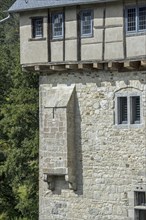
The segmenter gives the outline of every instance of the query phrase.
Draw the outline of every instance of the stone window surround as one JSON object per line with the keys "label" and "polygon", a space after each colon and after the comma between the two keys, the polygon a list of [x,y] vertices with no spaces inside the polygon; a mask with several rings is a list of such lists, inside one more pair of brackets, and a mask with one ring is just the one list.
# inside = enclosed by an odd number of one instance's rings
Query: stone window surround
{"label": "stone window surround", "polygon": [[[122,91],[118,92],[115,95],[115,125],[119,128],[126,128],[133,127],[138,128],[142,126],[143,119],[142,114],[142,95],[140,91],[138,92],[125,92],[127,91],[121,92]],[[139,96],[140,98],[140,123],[138,124],[131,124],[130,121],[130,115],[131,117],[130,108],[130,97],[134,97],[135,96]],[[118,98],[120,98],[121,97],[127,97],[128,105],[127,104],[128,109],[127,111],[128,119],[128,123],[126,124],[119,124],[118,119],[119,114],[117,113],[119,113],[118,104]]]}

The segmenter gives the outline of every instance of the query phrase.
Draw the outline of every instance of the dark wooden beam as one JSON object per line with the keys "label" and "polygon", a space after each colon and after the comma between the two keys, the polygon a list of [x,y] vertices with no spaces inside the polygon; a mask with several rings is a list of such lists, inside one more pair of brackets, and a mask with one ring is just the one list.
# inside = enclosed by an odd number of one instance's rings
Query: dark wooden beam
{"label": "dark wooden beam", "polygon": [[81,23],[80,10],[80,6],[77,6],[76,11],[77,9],[77,61],[80,61],[81,59]]}
{"label": "dark wooden beam", "polygon": [[106,29],[105,25],[106,17],[106,2],[105,5],[103,13],[103,33],[102,46],[102,59],[104,62],[105,58],[105,33]]}
{"label": "dark wooden beam", "polygon": [[123,51],[124,59],[128,58],[127,57],[127,49],[126,36],[126,26],[125,17],[126,19],[125,12],[125,0],[123,0]]}
{"label": "dark wooden beam", "polygon": [[64,33],[63,38],[63,61],[65,61],[65,41],[66,35],[66,31],[65,18],[66,20],[65,15],[65,6],[63,9],[63,24],[64,22],[63,29],[63,35]]}
{"label": "dark wooden beam", "polygon": [[48,8],[48,24],[47,33],[48,37],[47,35],[48,43],[48,62],[51,62],[51,29],[52,27],[51,22],[51,18],[50,11]]}

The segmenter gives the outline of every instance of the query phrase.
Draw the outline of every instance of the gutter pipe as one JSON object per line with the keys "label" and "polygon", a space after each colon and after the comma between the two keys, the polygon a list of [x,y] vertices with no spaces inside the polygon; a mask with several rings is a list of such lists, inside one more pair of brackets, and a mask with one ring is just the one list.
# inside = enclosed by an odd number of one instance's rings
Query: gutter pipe
{"label": "gutter pipe", "polygon": [[5,18],[1,20],[0,19],[0,23],[2,23],[9,19],[10,18],[10,14],[7,14],[9,15]]}

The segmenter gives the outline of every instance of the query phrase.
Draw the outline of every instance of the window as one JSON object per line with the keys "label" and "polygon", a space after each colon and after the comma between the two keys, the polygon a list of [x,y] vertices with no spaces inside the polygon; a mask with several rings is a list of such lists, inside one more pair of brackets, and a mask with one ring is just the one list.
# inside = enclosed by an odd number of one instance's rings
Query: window
{"label": "window", "polygon": [[64,18],[63,13],[56,13],[52,15],[52,38],[54,39],[63,38],[63,30],[64,24],[63,20]]}
{"label": "window", "polygon": [[126,25],[127,29],[126,27],[128,33],[133,32],[138,32],[146,30],[146,6],[144,7],[135,7],[127,8],[126,13]]}
{"label": "window", "polygon": [[32,37],[35,38],[42,38],[43,36],[43,18],[32,18]]}
{"label": "window", "polygon": [[141,122],[141,113],[140,100],[140,96],[128,96],[121,95],[123,96],[118,95],[116,100],[117,104],[116,120],[116,124],[140,124]]}
{"label": "window", "polygon": [[145,209],[146,205],[146,192],[140,191],[142,192],[137,192],[133,193],[135,194],[135,205],[134,203],[135,207],[135,220],[145,220],[146,212],[146,207]]}
{"label": "window", "polygon": [[81,14],[81,36],[85,37],[92,36],[93,30],[93,26],[92,21],[93,23],[92,18],[92,11],[90,10],[84,10],[86,11],[82,11]]}

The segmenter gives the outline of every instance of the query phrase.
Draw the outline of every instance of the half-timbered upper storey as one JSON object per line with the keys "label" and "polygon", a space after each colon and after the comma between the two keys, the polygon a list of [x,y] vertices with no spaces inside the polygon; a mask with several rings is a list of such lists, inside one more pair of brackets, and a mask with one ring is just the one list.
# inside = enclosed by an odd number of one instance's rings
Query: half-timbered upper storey
{"label": "half-timbered upper storey", "polygon": [[60,65],[60,67],[72,68],[73,67],[83,68],[83,65],[90,66],[94,68],[102,68],[102,64],[106,64],[110,67],[118,68],[123,67],[130,66],[131,68],[145,66],[146,54],[146,0],[128,0],[124,1],[118,0],[17,0],[8,11],[11,12],[18,12],[20,15],[20,35],[21,57],[21,64],[25,67],[32,67],[38,70],[48,68],[55,68],[56,65]]}

